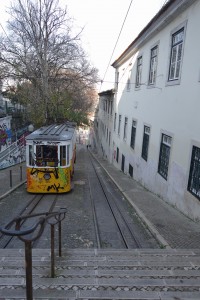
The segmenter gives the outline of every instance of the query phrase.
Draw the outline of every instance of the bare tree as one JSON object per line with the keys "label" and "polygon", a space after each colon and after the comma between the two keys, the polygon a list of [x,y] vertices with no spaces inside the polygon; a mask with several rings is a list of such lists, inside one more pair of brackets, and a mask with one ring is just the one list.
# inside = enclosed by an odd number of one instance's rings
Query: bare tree
{"label": "bare tree", "polygon": [[47,121],[55,116],[51,115],[55,112],[54,106],[58,106],[60,102],[63,102],[63,93],[71,95],[70,100],[77,98],[72,96],[72,90],[77,91],[80,85],[84,90],[89,88],[94,89],[94,85],[97,80],[97,70],[90,65],[82,48],[80,42],[80,33],[76,35],[72,35],[72,21],[69,17],[66,9],[63,9],[58,6],[59,0],[15,0],[9,9],[10,19],[8,22],[8,33],[1,36],[0,41],[1,62],[0,68],[4,70],[4,77],[11,78],[18,82],[23,83],[27,81],[31,84],[31,90],[35,90],[29,99],[31,105],[39,104],[41,108],[41,118]]}

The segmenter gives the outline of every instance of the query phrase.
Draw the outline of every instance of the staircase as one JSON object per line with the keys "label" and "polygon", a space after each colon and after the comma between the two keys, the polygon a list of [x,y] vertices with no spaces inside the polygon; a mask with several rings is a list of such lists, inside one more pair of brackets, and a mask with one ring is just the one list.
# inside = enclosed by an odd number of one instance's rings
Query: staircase
{"label": "staircase", "polygon": [[[50,278],[50,251],[46,249],[33,249],[33,299],[95,299],[147,299],[152,300],[193,299],[200,299],[200,250],[180,250],[170,249],[118,250],[76,249],[64,250],[62,258],[56,257],[56,274],[55,278]],[[5,249],[0,249],[0,299],[8,300],[15,299],[26,299],[26,290],[24,250]]]}
{"label": "staircase", "polygon": [[13,143],[7,148],[2,152],[0,152],[0,170],[3,169],[7,168],[16,164],[18,164],[24,161],[25,161],[25,146],[23,140],[23,138],[20,139]]}

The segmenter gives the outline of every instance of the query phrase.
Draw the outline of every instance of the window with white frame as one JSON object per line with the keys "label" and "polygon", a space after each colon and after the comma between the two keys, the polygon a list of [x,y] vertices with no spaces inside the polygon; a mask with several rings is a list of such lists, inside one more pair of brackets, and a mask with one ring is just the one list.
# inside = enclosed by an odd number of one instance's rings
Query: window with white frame
{"label": "window with white frame", "polygon": [[118,135],[120,135],[121,125],[121,115],[119,115],[118,126]]}
{"label": "window with white frame", "polygon": [[131,140],[130,144],[131,148],[133,148],[134,150],[135,145],[136,131],[136,126],[137,124],[135,120],[132,121],[131,136]]}
{"label": "window with white frame", "polygon": [[146,126],[144,126],[143,140],[142,149],[142,155],[141,155],[143,159],[147,161],[148,157],[149,140],[150,132],[150,127]]}
{"label": "window with white frame", "polygon": [[176,32],[172,35],[171,50],[170,62],[168,80],[171,81],[180,79],[181,64],[183,51],[184,32],[184,26],[183,28]]}
{"label": "window with white frame", "polygon": [[117,113],[115,113],[114,118],[114,131],[116,131],[116,123],[117,117]]}
{"label": "window with white frame", "polygon": [[171,144],[172,139],[170,136],[163,134],[162,135],[160,148],[159,163],[158,168],[158,172],[163,178],[167,180],[168,174],[169,160],[170,156]]}
{"label": "window with white frame", "polygon": [[136,80],[135,87],[138,88],[139,88],[141,84],[141,80],[142,66],[142,56],[141,56],[137,59],[137,63],[136,76]]}
{"label": "window with white frame", "polygon": [[126,140],[127,136],[127,129],[128,123],[128,119],[129,118],[125,117],[124,124],[124,132],[123,139]]}
{"label": "window with white frame", "polygon": [[155,47],[151,49],[150,65],[149,76],[149,85],[154,85],[156,81],[156,77],[157,65],[158,49],[158,46],[155,46]]}
{"label": "window with white frame", "polygon": [[127,82],[127,91],[130,91],[131,87],[131,70],[129,70],[129,72]]}
{"label": "window with white frame", "polygon": [[191,159],[189,176],[188,185],[188,191],[200,200],[200,148],[195,146],[193,146],[192,151]]}

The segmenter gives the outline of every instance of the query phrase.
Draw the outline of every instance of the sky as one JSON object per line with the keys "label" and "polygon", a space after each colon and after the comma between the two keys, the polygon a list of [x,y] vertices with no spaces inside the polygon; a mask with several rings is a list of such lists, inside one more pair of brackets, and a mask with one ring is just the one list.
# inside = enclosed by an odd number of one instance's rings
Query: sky
{"label": "sky", "polygon": [[[140,32],[160,9],[166,0],[106,0],[59,0],[59,4],[62,8],[67,6],[68,15],[74,19],[74,30],[78,32],[82,28],[84,28],[81,36],[82,46],[88,55],[88,60],[90,60],[93,66],[99,70],[99,76],[103,83],[99,82],[97,86],[98,92],[114,88],[115,69],[111,65],[123,52],[137,36]],[[5,27],[5,23],[8,17],[6,14],[6,6],[9,6],[10,0],[1,1],[0,23]]]}

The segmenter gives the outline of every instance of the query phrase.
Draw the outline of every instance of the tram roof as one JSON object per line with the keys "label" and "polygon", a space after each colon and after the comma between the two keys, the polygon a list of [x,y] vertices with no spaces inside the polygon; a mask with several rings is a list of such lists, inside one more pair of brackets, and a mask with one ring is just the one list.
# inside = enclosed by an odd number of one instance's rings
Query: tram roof
{"label": "tram roof", "polygon": [[46,140],[53,141],[62,141],[71,140],[74,134],[76,126],[75,123],[70,122],[72,123],[60,124],[56,124],[45,126],[42,127],[36,130],[27,136],[26,135],[26,140],[38,140],[43,141],[41,140],[48,141]]}

